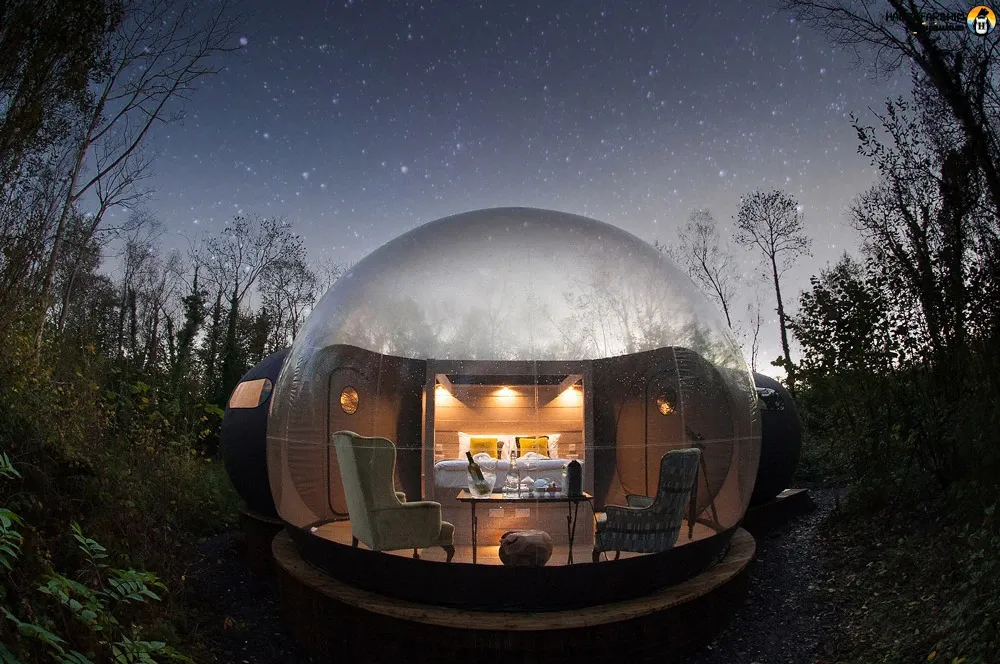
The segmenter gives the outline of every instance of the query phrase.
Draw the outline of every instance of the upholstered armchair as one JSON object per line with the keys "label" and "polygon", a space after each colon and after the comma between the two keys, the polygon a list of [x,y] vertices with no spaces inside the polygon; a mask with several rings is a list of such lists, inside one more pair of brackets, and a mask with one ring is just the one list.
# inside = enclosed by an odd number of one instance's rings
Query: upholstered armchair
{"label": "upholstered armchair", "polygon": [[446,551],[448,563],[452,560],[455,550],[453,544],[454,524],[442,521],[441,503],[426,501],[406,502],[405,494],[394,490],[394,476],[396,453],[394,444],[388,439],[376,437],[365,437],[350,431],[338,431],[333,435],[352,531],[352,545],[356,547],[360,541],[376,552],[412,548],[414,557],[419,558],[418,549],[440,546]]}
{"label": "upholstered armchair", "polygon": [[618,559],[622,550],[633,552],[652,553],[668,550],[674,546],[683,522],[685,510],[696,478],[701,453],[698,448],[668,451],[661,459],[657,495],[653,497],[630,495],[626,496],[627,506],[608,505],[603,513],[597,515],[593,561],[598,562],[601,552],[614,550]]}

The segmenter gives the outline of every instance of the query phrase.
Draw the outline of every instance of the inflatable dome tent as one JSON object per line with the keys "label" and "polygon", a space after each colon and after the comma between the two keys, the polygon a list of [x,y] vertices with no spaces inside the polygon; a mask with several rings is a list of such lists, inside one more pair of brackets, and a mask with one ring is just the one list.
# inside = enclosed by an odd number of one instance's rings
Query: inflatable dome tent
{"label": "inflatable dome tent", "polygon": [[794,402],[788,390],[775,379],[755,372],[753,376],[760,400],[761,420],[761,446],[759,467],[750,505],[757,506],[773,499],[790,485],[800,457],[802,442],[802,425]]}
{"label": "inflatable dome tent", "polygon": [[221,426],[220,445],[224,465],[228,475],[238,494],[250,510],[267,517],[278,517],[271,491],[267,472],[266,435],[273,388],[290,349],[286,348],[269,355],[242,377],[233,392],[227,404]]}
{"label": "inflatable dome tent", "polygon": [[[738,347],[715,308],[677,267],[650,245],[614,226],[572,214],[528,208],[497,208],[464,213],[428,223],[385,244],[352,267],[320,301],[297,336],[274,390],[267,445],[269,477],[278,513],[303,558],[341,581],[385,595],[445,606],[540,609],[590,605],[649,592],[700,573],[721,558],[747,507],[757,470],[760,436],[758,402],[751,374]],[[625,504],[627,494],[656,495],[660,459],[669,450],[699,447],[702,461],[694,492],[694,512],[671,551],[592,563],[586,547],[574,566],[560,563],[538,568],[504,568],[495,558],[499,537],[505,530],[535,528],[548,531],[557,546],[568,546],[566,506],[544,504],[481,510],[477,527],[481,564],[472,565],[469,507],[456,499],[467,483],[465,455],[474,438],[493,440],[502,461],[513,450],[532,479],[559,482],[562,467],[573,459],[582,464],[584,490],[594,498],[582,511],[576,546],[593,546],[593,514],[612,504]],[[432,548],[416,561],[408,551],[380,553],[352,547],[350,517],[332,434],[344,430],[391,439],[395,446],[394,486],[409,500],[439,501],[444,520],[455,525],[456,558],[449,563]],[[547,441],[525,452],[522,441]],[[505,591],[470,593],[468,588],[493,588]]]}

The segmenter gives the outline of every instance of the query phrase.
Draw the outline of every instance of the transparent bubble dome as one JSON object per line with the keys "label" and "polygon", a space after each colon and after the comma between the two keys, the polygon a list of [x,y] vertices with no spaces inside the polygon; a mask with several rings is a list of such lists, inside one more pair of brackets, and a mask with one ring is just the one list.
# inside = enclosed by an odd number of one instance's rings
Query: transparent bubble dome
{"label": "transparent bubble dome", "polygon": [[333,343],[349,344],[380,353],[411,358],[510,360],[571,360],[605,358],[669,346],[686,346],[721,366],[745,370],[744,359],[718,312],[675,265],[644,241],[613,226],[575,215],[531,208],[486,209],[448,217],[420,227],[384,245],[351,268],[322,299],[296,339],[293,354],[296,358]]}
{"label": "transparent bubble dome", "polygon": [[[557,458],[579,458],[597,507],[610,503],[623,504],[625,493],[656,493],[659,460],[664,451],[697,445],[705,449],[699,509],[717,526],[727,528],[739,522],[749,500],[759,454],[760,423],[753,380],[740,350],[718,310],[677,266],[646,242],[612,225],[568,213],[528,208],[496,208],[455,215],[425,224],[383,245],[349,269],[320,300],[296,338],[274,390],[268,436],[270,479],[281,517],[298,526],[346,516],[330,435],[341,428],[391,438],[398,446],[396,480],[411,492],[436,501],[457,491],[439,476],[438,462],[461,458],[455,428],[502,434],[549,433],[558,423],[565,445]],[[452,404],[442,398],[486,405],[502,386],[517,403],[518,418],[437,424],[429,400],[437,404],[438,422]],[[580,375],[579,425],[550,418],[545,409],[567,394],[539,398],[542,392],[567,389],[569,376]],[[505,384],[463,376],[509,373]],[[354,390],[353,411],[343,405],[347,388]],[[473,419],[478,407],[462,410]]]}

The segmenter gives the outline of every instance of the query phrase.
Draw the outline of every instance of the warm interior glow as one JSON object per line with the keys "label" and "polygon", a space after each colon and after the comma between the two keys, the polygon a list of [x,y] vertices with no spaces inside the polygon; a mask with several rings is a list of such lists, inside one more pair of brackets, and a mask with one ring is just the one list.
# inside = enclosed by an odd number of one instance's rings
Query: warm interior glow
{"label": "warm interior glow", "polygon": [[255,408],[262,404],[269,396],[272,388],[271,380],[264,378],[262,379],[250,380],[238,384],[234,390],[229,401],[228,405],[230,409],[241,408]]}
{"label": "warm interior glow", "polygon": [[583,396],[582,392],[577,385],[572,385],[561,392],[557,398],[560,403],[569,406],[577,406],[582,404],[583,400]]}
{"label": "warm interior glow", "polygon": [[516,396],[516,392],[509,387],[504,386],[496,391],[495,395],[501,397],[511,397]]}
{"label": "warm interior glow", "polygon": [[353,414],[358,410],[359,402],[359,395],[355,388],[349,386],[344,388],[340,396],[340,404],[345,413],[349,414]]}
{"label": "warm interior glow", "polygon": [[674,412],[674,408],[664,395],[657,398],[657,407],[659,411],[662,415],[669,415]]}
{"label": "warm interior glow", "polygon": [[443,384],[436,384],[434,393],[435,403],[440,404],[448,401],[451,399],[455,398]]}

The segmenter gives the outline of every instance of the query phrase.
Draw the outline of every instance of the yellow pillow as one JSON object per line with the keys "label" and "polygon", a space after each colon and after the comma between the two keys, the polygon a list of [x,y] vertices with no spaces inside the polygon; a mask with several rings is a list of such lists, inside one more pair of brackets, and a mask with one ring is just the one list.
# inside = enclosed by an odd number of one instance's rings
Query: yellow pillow
{"label": "yellow pillow", "polygon": [[518,455],[521,456],[529,452],[534,452],[544,456],[548,456],[548,436],[542,436],[533,438],[523,437],[517,437],[518,447]]}
{"label": "yellow pillow", "polygon": [[499,448],[500,444],[498,438],[492,437],[470,437],[470,453],[474,456],[479,453],[486,453],[492,458],[497,459],[499,455]]}

